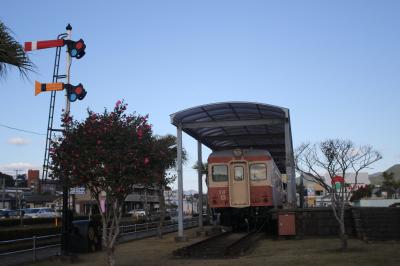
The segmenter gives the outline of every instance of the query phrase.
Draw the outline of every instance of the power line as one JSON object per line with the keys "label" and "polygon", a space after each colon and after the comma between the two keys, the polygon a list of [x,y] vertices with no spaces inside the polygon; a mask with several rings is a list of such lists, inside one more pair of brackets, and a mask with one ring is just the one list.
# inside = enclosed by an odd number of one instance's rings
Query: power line
{"label": "power line", "polygon": [[46,135],[46,134],[33,131],[22,129],[17,128],[9,126],[2,124],[0,124],[1,127],[7,128],[9,129],[18,131],[27,133],[31,134],[40,135]]}

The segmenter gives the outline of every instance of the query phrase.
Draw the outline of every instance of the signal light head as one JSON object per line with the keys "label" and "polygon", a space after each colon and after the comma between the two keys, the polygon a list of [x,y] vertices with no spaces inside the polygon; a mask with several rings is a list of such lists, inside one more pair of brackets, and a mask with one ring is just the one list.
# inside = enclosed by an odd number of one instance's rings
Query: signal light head
{"label": "signal light head", "polygon": [[67,49],[70,56],[78,59],[82,58],[85,54],[85,50],[86,46],[83,40],[81,39],[77,42],[69,40],[64,40],[65,44],[67,44]]}
{"label": "signal light head", "polygon": [[84,44],[82,43],[84,42],[77,42],[75,46],[76,49],[82,49]]}
{"label": "signal light head", "polygon": [[70,84],[65,84],[65,87],[67,91],[67,96],[69,101],[72,102],[76,101],[77,99],[80,100],[84,99],[87,93],[85,89],[83,88],[82,84],[78,84],[77,86],[74,86]]}

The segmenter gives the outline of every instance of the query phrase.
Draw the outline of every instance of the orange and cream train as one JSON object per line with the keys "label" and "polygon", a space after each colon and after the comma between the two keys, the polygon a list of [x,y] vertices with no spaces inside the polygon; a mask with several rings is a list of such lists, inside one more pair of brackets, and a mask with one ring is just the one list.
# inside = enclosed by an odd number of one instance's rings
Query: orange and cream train
{"label": "orange and cream train", "polygon": [[208,176],[207,180],[209,205],[215,215],[220,216],[221,224],[225,225],[240,226],[244,223],[257,221],[257,217],[265,217],[269,209],[282,206],[286,198],[286,183],[283,182],[281,174],[271,155],[267,150],[255,149],[237,149],[233,150],[214,151],[208,158]]}

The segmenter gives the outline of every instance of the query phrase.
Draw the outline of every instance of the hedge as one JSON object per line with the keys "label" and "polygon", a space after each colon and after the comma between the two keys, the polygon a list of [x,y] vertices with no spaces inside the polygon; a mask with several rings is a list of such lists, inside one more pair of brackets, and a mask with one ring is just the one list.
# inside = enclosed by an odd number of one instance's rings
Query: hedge
{"label": "hedge", "polygon": [[[45,224],[54,223],[55,218],[23,218],[23,223],[24,225],[28,225]],[[8,219],[0,220],[0,226],[13,226],[20,225],[20,223],[21,223],[19,218],[14,218],[16,219]]]}
{"label": "hedge", "polygon": [[32,228],[33,227],[20,228],[12,229],[8,230],[0,231],[0,241],[15,239],[28,238],[34,236],[39,236],[57,234],[61,233],[61,227],[57,227],[51,226],[53,227],[48,226],[50,227],[46,227]]}
{"label": "hedge", "polygon": [[[23,225],[30,225],[49,224],[54,224],[55,222],[55,218],[23,218]],[[0,226],[3,227],[12,226],[16,226],[20,225],[20,219],[18,218],[15,218],[11,219],[6,219],[0,220]],[[74,215],[73,220],[87,220],[89,216],[85,216],[81,215],[79,216],[75,216]],[[101,220],[101,219],[100,215],[93,215],[91,220]],[[58,217],[59,222],[60,224],[61,218],[62,217]]]}

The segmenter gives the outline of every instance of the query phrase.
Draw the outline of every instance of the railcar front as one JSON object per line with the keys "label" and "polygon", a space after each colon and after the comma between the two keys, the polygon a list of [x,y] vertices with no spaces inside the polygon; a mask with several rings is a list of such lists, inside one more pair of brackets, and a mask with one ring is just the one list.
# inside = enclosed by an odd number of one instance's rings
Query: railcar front
{"label": "railcar front", "polygon": [[233,150],[217,151],[211,154],[208,159],[208,196],[209,204],[215,215],[220,218],[221,224],[237,227],[243,227],[259,223],[259,219],[264,219],[267,214],[268,210],[274,206],[277,207],[282,204],[282,187],[281,176],[269,152],[265,150],[245,149],[237,149]]}

